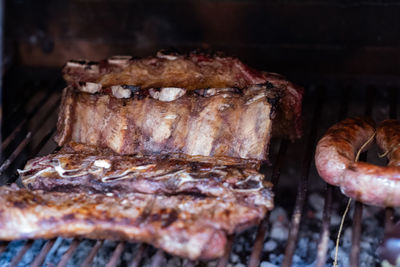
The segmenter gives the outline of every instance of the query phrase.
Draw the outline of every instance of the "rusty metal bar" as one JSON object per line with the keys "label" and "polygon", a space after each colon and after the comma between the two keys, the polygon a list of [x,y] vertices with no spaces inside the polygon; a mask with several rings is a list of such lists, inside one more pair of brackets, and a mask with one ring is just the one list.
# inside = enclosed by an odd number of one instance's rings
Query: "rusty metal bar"
{"label": "rusty metal bar", "polygon": [[42,248],[40,252],[35,258],[32,264],[31,263],[31,267],[40,267],[43,263],[45,259],[48,254],[48,253],[54,244],[56,240],[56,238],[50,240],[48,240]]}
{"label": "rusty metal bar", "polygon": [[155,267],[164,266],[165,264],[165,255],[163,251],[164,250],[158,249],[156,253],[153,257],[151,265],[151,267]]}
{"label": "rusty metal bar", "polygon": [[18,264],[21,260],[27,251],[32,247],[33,241],[34,240],[27,240],[23,247],[18,251],[17,255],[13,258],[11,263],[10,263],[9,267],[14,267],[18,265]]}
{"label": "rusty metal bar", "polygon": [[[260,262],[261,253],[266,235],[267,229],[268,229],[269,213],[267,213],[266,217],[262,220],[258,228],[257,233],[252,252],[250,258],[248,266],[253,267],[259,266]],[[273,185],[273,191],[275,191],[280,175],[281,170],[287,150],[288,142],[286,139],[281,139],[278,155],[272,171],[271,181]]]}
{"label": "rusty metal bar", "polygon": [[325,266],[327,254],[329,237],[329,232],[330,234],[329,228],[331,219],[332,203],[332,195],[333,187],[327,183],[326,187],[325,196],[325,201],[323,215],[322,228],[321,232],[320,241],[318,245],[317,254],[317,258],[316,267],[321,267]]}
{"label": "rusty metal bar", "polygon": [[[6,169],[10,166],[17,157],[25,148],[30,142],[32,139],[32,133],[30,132],[29,131],[25,138],[17,147],[11,154],[2,164],[0,167],[0,177]],[[40,143],[44,145],[47,141],[48,138],[53,134],[56,128],[55,127],[50,130],[50,135],[49,137],[49,133],[45,135],[42,139]],[[54,105],[48,110],[49,114],[56,109],[59,101],[56,101]],[[36,131],[41,127],[39,126],[35,128],[35,132],[33,133],[34,137],[38,132]],[[51,116],[47,116],[44,121],[45,123],[49,118],[50,120]],[[3,184],[8,181],[2,181],[5,179],[1,179],[0,184]],[[45,139],[45,143],[43,143],[43,142]]]}
{"label": "rusty metal bar", "polygon": [[[321,267],[325,266],[326,262],[328,248],[329,236],[330,232],[329,230],[331,218],[332,208],[332,202],[333,186],[326,184],[325,197],[323,214],[321,234],[320,235],[320,240],[318,246],[317,256],[316,263],[316,267]],[[339,121],[344,119],[348,112],[348,103],[349,93],[352,89],[349,87],[342,87],[341,96],[340,98],[341,100],[338,119]]]}
{"label": "rusty metal bar", "polygon": [[[16,148],[11,154],[2,164],[0,167],[0,175],[10,166],[17,157],[23,150],[26,146],[31,140],[32,136],[31,132],[28,132],[24,139]],[[0,184],[3,184],[3,181],[0,181]]]}
{"label": "rusty metal bar", "polygon": [[181,265],[184,267],[195,267],[196,265],[196,263],[194,261],[188,260]]}
{"label": "rusty metal bar", "polygon": [[[40,111],[42,107],[46,105],[50,100],[54,102],[46,113],[51,114],[59,107],[60,100],[60,96],[54,99],[53,99],[47,95],[42,99],[46,101],[39,102],[35,107],[28,115],[28,116],[23,119],[14,129],[7,137],[3,142],[2,145],[2,149],[4,150],[11,143],[26,124]],[[36,132],[41,126],[42,125],[38,125],[32,132]]]}
{"label": "rusty metal bar", "polygon": [[[354,213],[353,217],[352,234],[352,245],[350,255],[350,266],[359,266],[359,256],[360,248],[361,230],[362,226],[361,224],[363,207],[362,203],[356,201]],[[365,110],[365,116],[370,117],[372,116],[372,111],[376,94],[376,90],[375,87],[368,87],[367,92],[367,96]],[[360,160],[365,162],[367,158],[367,151],[361,155]]]}
{"label": "rusty metal bar", "polygon": [[387,231],[391,229],[393,225],[394,213],[394,209],[389,207],[385,209],[385,226],[384,224],[385,231]]}
{"label": "rusty metal bar", "polygon": [[360,245],[361,231],[361,227],[362,213],[363,207],[362,203],[361,203],[357,201],[355,205],[354,215],[353,217],[352,238],[352,245],[350,255],[350,266],[359,266],[359,259]]}
{"label": "rusty metal bar", "polygon": [[1,241],[0,244],[0,257],[1,255],[6,249],[9,243],[8,241]]}
{"label": "rusty metal bar", "polygon": [[107,267],[113,267],[117,266],[118,263],[120,259],[120,257],[123,252],[125,248],[125,242],[119,242],[114,251],[109,261],[106,266]]}
{"label": "rusty metal bar", "polygon": [[74,253],[76,249],[79,245],[80,244],[80,240],[75,238],[71,243],[69,249],[65,252],[60,261],[57,265],[57,267],[62,267],[66,266],[69,260],[72,256]]}
{"label": "rusty metal bar", "polygon": [[[30,113],[38,106],[43,106],[44,101],[48,98],[55,89],[63,87],[63,79],[60,77],[56,77],[50,81],[43,84],[42,81],[37,85],[32,88],[27,88],[31,93],[22,98],[15,107],[11,111],[4,120],[4,125],[8,125],[11,121],[17,118],[25,117],[23,113],[24,113],[24,109],[27,105],[30,100],[37,94],[38,88],[48,88],[44,92],[43,96],[36,102],[39,102],[35,106]],[[30,87],[33,81],[25,81],[19,88],[23,87],[24,88]]]}
{"label": "rusty metal bar", "polygon": [[138,248],[134,258],[133,259],[130,264],[129,267],[138,267],[140,264],[142,260],[144,254],[147,248],[147,245],[143,243],[141,243]]}
{"label": "rusty metal bar", "polygon": [[84,261],[81,265],[82,267],[91,266],[91,264],[94,258],[98,251],[101,247],[102,246],[104,241],[102,240],[97,240],[95,244],[92,248],[88,255]]}
{"label": "rusty metal bar", "polygon": [[233,234],[228,236],[228,241],[227,241],[225,253],[218,261],[217,267],[223,267],[227,266],[232,248],[235,235]]}
{"label": "rusty metal bar", "polygon": [[290,267],[292,264],[292,260],[296,247],[300,225],[301,219],[303,212],[304,205],[307,195],[307,187],[308,179],[311,163],[314,153],[317,134],[317,126],[319,122],[323,99],[322,96],[324,88],[320,88],[317,91],[316,101],[313,113],[313,117],[311,123],[311,131],[308,136],[307,144],[305,154],[302,165],[300,180],[298,186],[295,206],[289,230],[288,241],[285,251],[285,256],[282,263],[282,267]]}

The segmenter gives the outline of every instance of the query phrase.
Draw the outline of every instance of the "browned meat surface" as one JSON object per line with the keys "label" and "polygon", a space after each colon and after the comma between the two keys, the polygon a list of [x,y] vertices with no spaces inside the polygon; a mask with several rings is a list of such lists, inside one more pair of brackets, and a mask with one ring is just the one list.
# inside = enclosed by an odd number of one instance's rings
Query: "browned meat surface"
{"label": "browned meat surface", "polygon": [[[375,123],[367,118],[355,117],[345,119],[331,126],[317,144],[315,155],[315,165],[320,176],[328,183],[333,185],[340,186],[343,180],[343,174],[350,164],[354,163],[357,152],[370,138],[374,136],[375,130]],[[369,145],[373,143],[374,142],[370,142]]]}
{"label": "browned meat surface", "polygon": [[243,89],[256,85],[265,84],[268,90],[274,87],[279,89],[282,97],[278,102],[277,117],[273,126],[273,135],[288,137],[293,140],[302,137],[302,122],[301,118],[303,89],[293,84],[277,74],[257,71],[244,64],[236,58],[198,53],[190,53],[186,55],[159,53],[155,57],[140,59],[133,59],[129,57],[113,57],[100,62],[78,61],[71,61],[66,64],[63,70],[65,80],[71,85],[77,85],[83,82],[88,82],[106,87],[121,85],[133,85],[143,89],[169,87],[185,88],[187,90],[192,90],[208,88],[238,88]]}
{"label": "browned meat surface", "polygon": [[192,193],[204,196],[235,199],[239,203],[249,206],[261,206],[270,210],[273,206],[273,196],[270,183],[264,181],[264,176],[253,169],[243,168],[236,166],[226,166],[207,163],[189,162],[163,157],[138,157],[117,155],[106,149],[98,149],[79,144],[71,143],[59,152],[46,156],[33,159],[28,162],[23,170],[18,172],[25,187],[34,190],[41,189],[47,191],[105,193],[123,196],[132,192],[171,195]]}
{"label": "browned meat surface", "polygon": [[[244,161],[266,161],[271,131],[271,119],[274,115],[275,105],[279,95],[274,89],[267,90],[265,86],[254,86],[243,91],[236,89],[229,88],[188,91],[178,88],[165,88],[158,90],[144,90],[136,91],[131,88],[119,88],[121,94],[129,93],[130,98],[121,98],[115,97],[116,90],[112,93],[109,88],[103,88],[100,92],[95,94],[82,92],[71,86],[64,90],[58,125],[57,143],[61,146],[70,141],[110,148],[116,152],[124,155],[142,153],[147,155],[160,154],[173,154],[182,155],[185,160],[210,160],[225,164],[237,164]],[[170,97],[176,99],[169,101]]]}
{"label": "browned meat surface", "polygon": [[187,55],[167,54],[159,52],[156,57],[145,58],[141,59],[130,59],[130,57],[113,57],[98,63],[94,62],[78,62],[74,61],[67,63],[63,71],[65,80],[70,84],[85,81],[100,83],[105,87],[115,85],[125,84],[139,86],[143,88],[176,87],[184,88],[191,90],[202,88],[216,88],[235,87],[244,88],[256,84],[261,84],[265,82],[264,74],[252,69],[235,58],[215,55],[209,55],[198,53],[191,53]]}
{"label": "browned meat surface", "polygon": [[[392,207],[400,206],[400,182],[399,152],[398,150],[400,138],[399,132],[400,128],[400,122],[395,120],[387,120],[381,123],[376,130],[374,121],[368,119],[355,117],[357,118],[348,118],[332,126],[318,143],[315,155],[315,161],[317,169],[321,177],[327,182],[334,185],[340,186],[341,191],[348,196],[366,204],[377,206]],[[386,152],[389,160],[388,166],[380,166],[365,162],[356,162],[355,158],[357,153],[361,149],[366,150],[373,142],[376,132],[376,140],[381,149]]]}
{"label": "browned meat surface", "polygon": [[122,239],[146,242],[173,254],[192,259],[209,259],[223,256],[226,242],[226,234],[233,233],[258,223],[266,213],[266,209],[261,207],[251,208],[237,203],[234,199],[224,198],[206,198],[180,195],[174,196],[158,196],[136,193],[132,193],[121,197],[98,194],[31,191],[14,187],[0,187],[0,240],[10,240],[31,238],[82,237],[104,239]]}

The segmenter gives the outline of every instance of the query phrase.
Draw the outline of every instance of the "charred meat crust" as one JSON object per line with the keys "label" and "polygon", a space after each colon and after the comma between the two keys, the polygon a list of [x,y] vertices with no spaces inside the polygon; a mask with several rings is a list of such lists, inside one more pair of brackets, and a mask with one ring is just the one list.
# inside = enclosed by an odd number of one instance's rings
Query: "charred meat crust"
{"label": "charred meat crust", "polygon": [[68,62],[63,69],[64,77],[69,85],[76,85],[81,81],[98,83],[105,87],[109,87],[113,85],[133,85],[144,89],[166,87],[178,87],[193,90],[205,88],[245,88],[259,84],[265,84],[269,85],[267,89],[278,88],[283,93],[277,109],[277,116],[273,125],[273,136],[287,137],[294,141],[302,136],[302,121],[301,117],[303,89],[288,81],[282,76],[275,73],[261,72],[255,70],[244,64],[236,58],[224,56],[220,53],[211,54],[194,52],[184,55],[172,53],[159,52],[156,57],[152,57],[141,59],[128,59],[116,65],[114,60],[104,60],[96,63],[83,61],[78,64]]}
{"label": "charred meat crust", "polygon": [[171,103],[160,101],[150,96],[147,89],[136,93],[137,97],[132,97],[125,99],[118,99],[112,96],[107,88],[103,88],[100,93],[90,94],[81,92],[73,86],[64,89],[62,106],[60,112],[56,140],[60,146],[69,141],[73,141],[110,148],[118,153],[126,155],[140,153],[148,155],[164,153],[180,155],[188,159],[194,157],[198,160],[215,160],[224,164],[237,164],[243,161],[258,163],[267,160],[268,145],[271,135],[271,117],[274,117],[276,106],[281,94],[280,90],[266,90],[264,86],[254,86],[245,90],[207,89],[204,97],[194,90],[188,92]]}
{"label": "charred meat crust", "polygon": [[22,182],[26,187],[32,190],[38,190],[67,192],[110,193],[121,196],[134,192],[162,195],[190,194],[205,197],[235,198],[238,203],[249,206],[262,206],[269,210],[273,208],[273,196],[270,183],[264,181],[264,176],[253,169],[237,166],[226,166],[213,163],[189,162],[166,157],[125,156],[116,154],[109,150],[96,148],[74,143],[70,143],[59,152],[42,157],[34,158],[27,163],[24,169],[19,171]]}
{"label": "charred meat crust", "polygon": [[103,194],[69,193],[34,191],[2,186],[0,190],[0,240],[10,240],[30,238],[81,237],[101,239],[105,238],[109,239],[130,240],[146,242],[173,254],[191,259],[209,259],[221,257],[224,253],[227,235],[256,224],[265,216],[266,210],[262,208],[249,208],[228,199],[204,198],[204,199],[188,196],[154,196],[145,194],[133,193],[126,195],[122,198],[115,196],[107,196]]}
{"label": "charred meat crust", "polygon": [[[340,186],[345,169],[353,163],[357,152],[360,147],[374,135],[375,131],[375,123],[367,118],[355,117],[343,120],[330,127],[323,137],[320,140],[317,145],[315,155],[315,162],[318,173],[327,183],[334,185]],[[365,149],[369,147],[368,145]]]}

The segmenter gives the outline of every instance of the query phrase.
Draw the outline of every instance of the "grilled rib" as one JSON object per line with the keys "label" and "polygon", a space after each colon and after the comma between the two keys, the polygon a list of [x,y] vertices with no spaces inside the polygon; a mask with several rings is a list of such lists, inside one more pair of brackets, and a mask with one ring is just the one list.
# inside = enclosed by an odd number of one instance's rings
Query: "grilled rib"
{"label": "grilled rib", "polygon": [[258,223],[266,213],[266,209],[262,207],[248,207],[237,203],[234,199],[226,198],[205,198],[185,195],[169,196],[158,196],[136,193],[127,194],[122,197],[102,194],[70,193],[31,191],[14,187],[0,187],[0,240],[10,240],[31,238],[80,237],[103,239],[133,240],[149,243],[170,253],[191,259],[210,259],[222,256],[224,252],[226,241],[226,234],[233,233]]}
{"label": "grilled rib", "polygon": [[[303,89],[294,85],[278,74],[256,71],[235,58],[209,54],[193,53],[182,55],[167,53],[158,53],[156,57],[140,59],[131,59],[131,57],[114,57],[99,62],[77,61],[68,61],[63,70],[64,78],[71,87],[78,88],[86,92],[97,92],[101,93],[115,87],[116,96],[123,97],[133,94],[137,97],[144,94],[136,92],[142,90],[167,87],[180,88],[186,91],[196,91],[200,89],[215,88],[238,88],[246,94],[247,88],[252,88],[257,85],[265,90],[270,97],[277,114],[275,120],[272,112],[266,108],[257,111],[261,116],[260,120],[267,120],[274,119],[272,126],[272,135],[288,137],[293,140],[302,137],[302,122],[301,118]],[[203,151],[188,148],[185,153],[185,140],[180,136],[169,137],[185,154],[193,155],[220,156],[254,158],[260,160],[265,160],[267,155],[261,155],[258,149],[253,155],[248,154],[245,148],[237,148],[245,145],[231,138],[226,133],[214,128],[221,123],[230,130],[231,135],[238,135],[237,128],[241,126],[237,124],[228,124],[232,119],[238,123],[239,119],[248,120],[254,115],[247,113],[242,116],[241,112],[250,110],[250,107],[237,107],[247,102],[234,101],[235,105],[231,107],[226,107],[232,97],[224,100],[205,100],[200,97],[194,97],[189,102],[203,101],[203,105],[190,105],[181,99],[170,102],[171,106],[178,105],[179,111],[184,113],[184,120],[191,118],[193,128],[184,128],[187,133],[195,133],[201,129],[206,129],[204,134],[211,130],[205,143]],[[88,111],[83,111],[75,106],[88,101],[82,97],[71,97],[70,92],[65,92],[64,96],[65,100],[61,110],[58,131],[57,141],[61,144],[71,140],[79,142],[85,142],[91,138],[90,145],[96,142],[96,137],[84,135],[78,137],[76,131],[82,132],[82,126],[75,121],[78,116],[85,117]],[[155,116],[155,121],[163,126],[162,130],[180,129],[178,122],[184,122],[183,119],[171,120],[166,120],[158,115],[160,108],[154,109],[121,109],[130,114],[121,117],[120,110],[106,109],[106,112],[114,112],[110,118],[126,119],[130,128],[134,128],[136,132],[154,133],[144,126],[155,127],[151,125],[142,125],[144,112],[151,112],[151,116]],[[219,154],[209,150],[211,141],[222,142],[216,138],[223,135],[227,145],[243,151],[239,153],[224,152],[225,147],[212,149],[217,149]],[[262,136],[254,136],[247,131],[251,138],[258,138],[258,142],[264,149],[268,145],[271,126],[260,130],[269,133]],[[114,150],[120,153],[128,152],[133,149],[124,149],[119,145],[113,145]],[[174,113],[178,109],[159,104],[162,108]],[[155,136],[145,136],[157,142],[164,135],[160,134]],[[117,88],[123,86],[129,87],[132,93]],[[217,120],[218,124],[210,124],[205,116],[210,120]],[[274,96],[270,91],[278,92],[279,97]],[[258,128],[266,126],[256,125],[253,120],[252,124]],[[105,106],[109,103],[106,99],[102,99]],[[217,107],[226,110],[225,112],[217,111]],[[166,150],[174,152],[167,144]],[[134,105],[145,105],[136,101]],[[91,98],[91,102],[95,102],[97,98]],[[132,101],[128,101],[127,105],[133,105]],[[135,120],[137,115],[142,120]],[[125,138],[120,136],[119,141]]]}
{"label": "grilled rib", "polygon": [[271,124],[279,93],[275,90],[267,90],[265,86],[255,86],[243,91],[232,88],[208,89],[192,91],[188,91],[173,101],[165,101],[160,99],[167,99],[180,88],[164,88],[160,91],[124,89],[134,93],[128,98],[116,98],[109,88],[103,88],[100,92],[93,94],[80,91],[77,87],[69,86],[64,91],[58,123],[58,133],[56,139],[60,146],[70,141],[110,148],[120,154],[126,155],[140,153],[148,155],[171,154],[180,154],[200,160],[204,158],[211,158],[225,164],[236,164],[245,161],[267,161],[267,154],[271,131]]}
{"label": "grilled rib", "polygon": [[238,166],[226,166],[209,163],[191,162],[163,157],[126,156],[116,154],[109,150],[97,148],[75,143],[70,143],[57,153],[32,159],[27,163],[24,169],[19,171],[22,182],[26,187],[32,190],[58,191],[65,192],[110,193],[121,196],[134,192],[162,195],[193,194],[204,196],[236,199],[238,203],[249,206],[261,206],[269,210],[273,208],[273,196],[270,183],[264,180],[264,176],[255,170],[250,168]]}

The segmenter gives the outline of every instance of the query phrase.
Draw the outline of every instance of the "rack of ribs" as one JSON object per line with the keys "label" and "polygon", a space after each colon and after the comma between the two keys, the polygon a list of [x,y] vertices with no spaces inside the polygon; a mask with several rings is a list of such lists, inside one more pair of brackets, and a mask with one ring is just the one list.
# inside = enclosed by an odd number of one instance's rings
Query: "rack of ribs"
{"label": "rack of ribs", "polygon": [[62,148],[59,152],[30,160],[23,170],[19,170],[21,180],[25,187],[32,190],[38,190],[68,192],[79,192],[111,194],[121,196],[134,192],[161,195],[194,194],[205,197],[236,199],[238,203],[249,206],[259,206],[271,211],[273,204],[273,196],[270,183],[264,180],[264,176],[252,168],[237,166],[230,166],[199,162],[191,162],[164,157],[151,157],[119,155],[108,149],[101,149],[71,142]]}
{"label": "rack of ribs", "polygon": [[168,196],[133,193],[126,194],[122,197],[103,194],[95,194],[68,192],[45,192],[41,190],[32,191],[14,187],[2,186],[0,190],[0,240],[9,240],[35,238],[78,237],[119,240],[139,241],[149,243],[170,253],[191,259],[211,259],[219,257],[224,254],[227,241],[226,235],[236,232],[257,224],[265,214],[265,208],[245,206],[230,198],[208,198],[185,195]]}
{"label": "rack of ribs", "polygon": [[129,154],[142,153],[147,155],[164,153],[183,154],[190,157],[210,157],[224,161],[231,159],[236,163],[243,160],[256,161],[267,161],[268,146],[271,135],[283,135],[295,140],[301,136],[301,105],[303,90],[276,74],[255,71],[235,58],[193,53],[182,55],[159,53],[156,58],[134,59],[130,57],[113,57],[100,62],[74,61],[68,62],[63,69],[64,77],[68,85],[64,90],[58,125],[58,133],[56,139],[59,145],[72,141],[110,148],[121,154]]}

